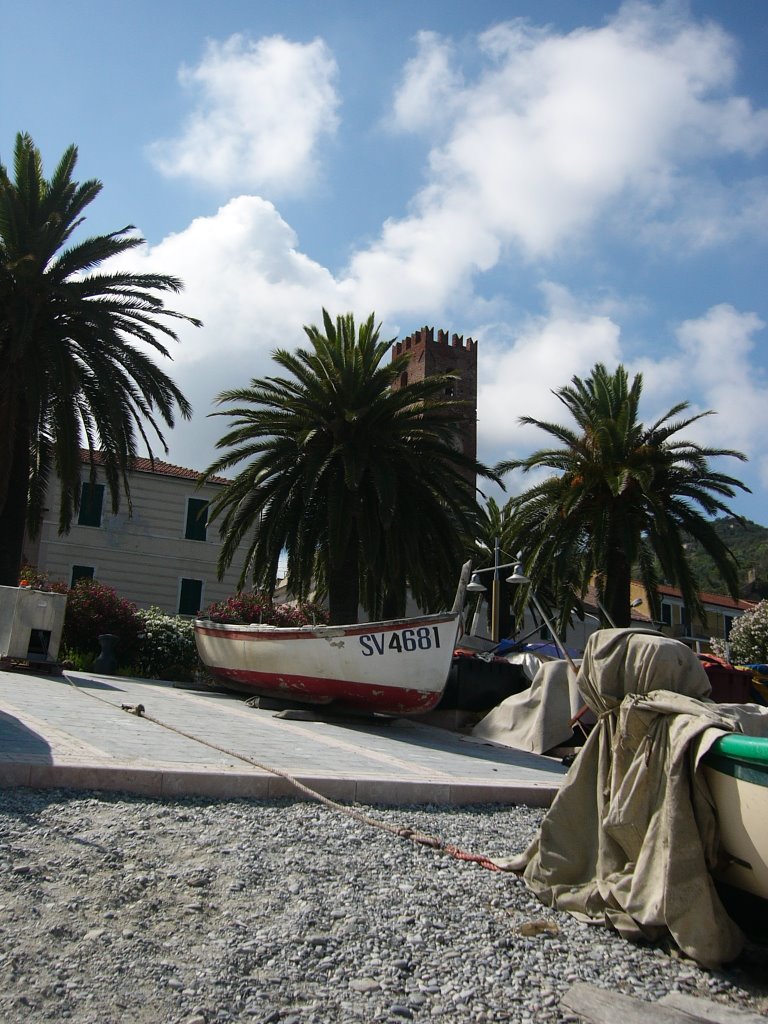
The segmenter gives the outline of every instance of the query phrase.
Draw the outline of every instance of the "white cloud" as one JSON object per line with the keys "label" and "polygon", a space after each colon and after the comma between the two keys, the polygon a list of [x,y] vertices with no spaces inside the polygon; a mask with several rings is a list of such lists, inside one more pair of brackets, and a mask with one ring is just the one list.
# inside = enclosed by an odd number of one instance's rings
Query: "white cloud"
{"label": "white cloud", "polygon": [[[394,104],[393,123],[408,130],[433,131],[428,184],[414,199],[408,216],[386,222],[377,241],[351,258],[349,273],[370,296],[395,291],[406,307],[419,302],[440,307],[479,271],[490,269],[511,246],[531,260],[552,257],[596,226],[647,242],[659,239],[660,223],[702,246],[728,239],[766,215],[764,195],[757,182],[745,189],[718,181],[717,164],[722,157],[751,156],[768,147],[768,110],[753,110],[748,100],[730,94],[734,75],[733,41],[714,23],[697,24],[666,7],[630,3],[606,26],[560,35],[513,22],[491,28],[478,41],[486,63],[473,81],[464,83],[447,42],[428,32],[418,36],[418,56],[407,65]],[[688,198],[704,187],[691,185],[694,169],[710,174],[709,194],[716,193],[720,202],[706,214]],[[657,221],[655,236],[648,224]]]}
{"label": "white cloud", "polygon": [[686,430],[686,435],[704,444],[740,450],[752,457],[764,449],[768,428],[768,408],[765,399],[767,381],[764,372],[756,367],[756,336],[765,326],[764,322],[753,312],[740,312],[727,303],[711,307],[703,316],[684,321],[675,331],[676,344],[667,358],[657,362],[641,361],[635,366],[643,372],[646,395],[654,398],[654,416],[682,399],[696,400],[692,412],[711,410],[717,415],[707,417]]}
{"label": "white cloud", "polygon": [[177,138],[152,144],[149,155],[161,172],[172,177],[187,177],[221,188],[262,190],[282,194],[303,192],[312,182],[317,172],[317,151],[322,140],[336,133],[339,100],[335,88],[337,65],[325,43],[319,38],[308,44],[295,43],[276,35],[251,42],[236,34],[223,43],[210,42],[200,63],[192,68],[183,67],[178,76],[183,86],[199,95],[198,105]]}
{"label": "white cloud", "polygon": [[166,367],[194,407],[194,420],[191,425],[181,424],[172,435],[173,459],[181,464],[200,469],[212,460],[214,441],[225,431],[225,419],[206,420],[216,395],[222,390],[247,386],[251,379],[276,372],[270,353],[279,346],[291,350],[307,342],[302,325],[320,322],[323,305],[335,316],[351,308],[330,272],[298,250],[295,233],[268,201],[248,195],[231,200],[213,216],[196,218],[184,231],[171,235],[155,246],[145,246],[121,258],[121,264],[142,272],[169,272],[181,278],[186,288],[179,296],[170,296],[166,305],[203,320],[202,330],[183,324],[177,326],[181,343],[169,345],[174,364]]}
{"label": "white cloud", "polygon": [[401,84],[396,93],[393,105],[392,126],[403,131],[417,132],[446,120],[450,115],[462,88],[463,80],[460,72],[455,66],[455,52],[452,45],[435,33],[423,31],[416,36],[418,54],[406,64]]}
{"label": "white cloud", "polygon": [[[479,338],[480,456],[489,462],[524,455],[546,442],[544,434],[517,424],[519,414],[562,422],[567,414],[552,392],[600,361],[644,370],[651,416],[686,396],[721,414],[704,421],[712,443],[758,453],[768,424],[760,403],[760,382],[750,375],[750,355],[760,320],[722,305],[680,326],[662,362],[638,361],[619,330],[629,307],[620,296],[580,302],[556,284],[544,285],[546,312],[517,324],[499,322],[494,331],[471,329],[468,315],[501,317],[504,301],[474,294],[474,280],[508,258],[512,276],[519,253],[532,265],[583,244],[595,228],[630,234],[638,244],[656,244],[671,230],[699,246],[730,240],[767,211],[762,183],[753,176],[743,193],[718,179],[719,158],[752,154],[768,140],[767,115],[730,93],[734,70],[732,42],[719,28],[671,16],[667,7],[629,6],[603,27],[559,35],[515,22],[496,27],[477,41],[485,64],[471,82],[463,77],[450,44],[430,32],[418,36],[418,57],[407,66],[395,100],[392,126],[432,136],[427,185],[414,198],[406,217],[386,220],[376,241],[355,251],[342,277],[301,253],[294,231],[267,200],[244,194],[145,252],[142,259],[154,269],[174,271],[187,284],[180,305],[205,321],[204,331],[184,330],[173,373],[196,407],[195,425],[176,431],[172,446],[175,460],[196,468],[209,462],[224,420],[204,420],[216,393],[272,371],[270,350],[304,343],[302,324],[319,321],[321,308],[367,315],[372,309],[384,320],[383,337],[391,337],[393,321],[407,334],[428,322]],[[190,173],[221,147],[221,168],[208,161],[206,179],[228,186],[241,174],[249,188],[307,185],[305,174],[320,135],[335,125],[334,63],[322,42],[303,47],[276,39],[247,45],[237,36],[225,44],[214,44],[188,79],[203,89],[205,102],[183,136],[164,153],[175,173]],[[311,78],[312,66],[327,89],[321,106],[294,119],[283,116]],[[284,71],[267,104],[249,102],[273,65]],[[706,168],[706,183],[691,183],[694,165]],[[286,160],[285,174],[270,169],[267,157]],[[279,126],[267,120],[282,102]]]}
{"label": "white cloud", "polygon": [[586,376],[597,361],[601,361],[610,367],[621,361],[620,328],[611,318],[585,309],[562,287],[549,283],[544,288],[549,307],[546,314],[529,320],[522,328],[511,345],[496,345],[492,338],[483,339],[479,346],[478,425],[479,442],[493,461],[523,456],[546,443],[546,436],[537,428],[518,424],[518,418],[523,415],[550,422],[566,422],[568,417],[567,411],[553,392],[569,382],[574,375]]}

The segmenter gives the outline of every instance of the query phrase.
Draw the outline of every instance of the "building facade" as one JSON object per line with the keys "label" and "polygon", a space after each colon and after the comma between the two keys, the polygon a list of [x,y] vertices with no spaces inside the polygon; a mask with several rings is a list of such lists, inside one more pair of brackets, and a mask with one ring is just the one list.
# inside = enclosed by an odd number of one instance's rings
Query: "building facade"
{"label": "building facade", "polygon": [[136,603],[141,608],[155,606],[170,614],[194,615],[211,602],[233,595],[243,562],[236,558],[221,582],[217,578],[217,561],[220,549],[219,530],[208,525],[208,504],[227,481],[220,480],[198,487],[201,474],[157,460],[135,459],[128,474],[132,507],[130,513],[123,495],[120,512],[113,514],[102,467],[97,466],[96,483],[90,483],[90,466],[85,455],[81,476],[81,501],[78,519],[68,534],[58,534],[60,487],[57,478],[51,481],[42,528],[37,538],[25,540],[24,559],[53,580],[62,580],[70,586],[80,578],[90,577],[115,589],[120,596]]}

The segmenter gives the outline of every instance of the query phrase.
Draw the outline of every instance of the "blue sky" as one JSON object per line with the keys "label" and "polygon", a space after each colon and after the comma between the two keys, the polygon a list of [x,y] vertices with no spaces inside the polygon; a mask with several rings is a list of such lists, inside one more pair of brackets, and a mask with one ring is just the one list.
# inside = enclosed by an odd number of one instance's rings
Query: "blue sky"
{"label": "blue sky", "polygon": [[[203,330],[183,330],[170,370],[195,407],[194,420],[171,433],[169,460],[198,469],[208,464],[227,421],[208,417],[216,393],[271,372],[270,351],[303,343],[302,324],[319,322],[322,310],[377,314],[384,338],[402,336],[429,324],[479,341],[479,456],[488,463],[528,454],[545,439],[516,418],[568,419],[551,392],[601,360],[645,375],[643,415],[649,421],[680,400],[718,413],[685,432],[692,440],[746,452],[749,464],[724,463],[754,491],[733,502],[737,512],[767,524],[768,457],[766,231],[768,224],[768,5],[747,0],[625,4],[566,0],[443,2],[166,0],[154,3],[3,1],[0,52],[0,161],[9,163],[16,131],[30,132],[50,169],[71,141],[79,146],[78,176],[101,178],[105,189],[88,214],[92,233],[134,224],[148,242],[133,264],[181,276],[187,286],[176,306],[204,320]],[[509,477],[510,493],[523,482]]]}

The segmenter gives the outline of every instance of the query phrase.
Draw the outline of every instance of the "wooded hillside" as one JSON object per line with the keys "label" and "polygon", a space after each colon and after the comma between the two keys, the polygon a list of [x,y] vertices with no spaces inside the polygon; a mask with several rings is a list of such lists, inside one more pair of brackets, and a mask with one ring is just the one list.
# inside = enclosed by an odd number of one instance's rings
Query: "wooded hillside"
{"label": "wooded hillside", "polygon": [[[768,528],[747,520],[743,522],[733,518],[724,518],[715,522],[715,529],[735,555],[739,563],[740,595],[747,599],[760,599],[768,596]],[[727,589],[711,560],[696,541],[689,537],[686,548],[690,555],[692,567],[699,578],[701,591],[726,594]]]}

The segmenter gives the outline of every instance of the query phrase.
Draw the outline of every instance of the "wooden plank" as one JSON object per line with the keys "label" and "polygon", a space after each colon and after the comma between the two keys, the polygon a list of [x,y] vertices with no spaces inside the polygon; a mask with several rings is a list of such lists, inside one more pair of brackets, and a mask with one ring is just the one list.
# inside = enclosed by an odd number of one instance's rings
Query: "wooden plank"
{"label": "wooden plank", "polygon": [[678,992],[670,992],[661,999],[660,1003],[690,1014],[692,1019],[709,1021],[713,1024],[766,1024],[766,1017],[751,1011],[717,1002],[701,997],[692,996]]}
{"label": "wooden plank", "polygon": [[706,1021],[704,1017],[696,1017],[675,1007],[644,1001],[582,982],[576,982],[561,999],[561,1006],[593,1024],[617,1024],[617,1020],[624,1024],[647,1024],[652,1017],[654,1024],[689,1024]]}

